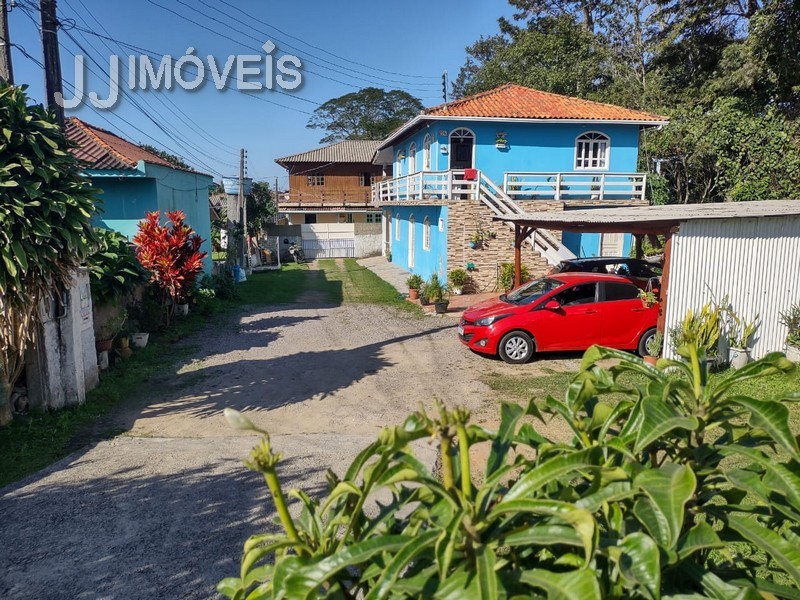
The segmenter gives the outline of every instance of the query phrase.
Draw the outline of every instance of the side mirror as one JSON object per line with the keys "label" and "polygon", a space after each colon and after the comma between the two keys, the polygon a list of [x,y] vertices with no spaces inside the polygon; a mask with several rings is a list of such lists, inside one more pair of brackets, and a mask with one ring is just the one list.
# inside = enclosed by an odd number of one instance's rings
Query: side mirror
{"label": "side mirror", "polygon": [[557,300],[551,299],[544,304],[543,309],[548,310],[556,311],[561,309],[561,305],[559,301]]}

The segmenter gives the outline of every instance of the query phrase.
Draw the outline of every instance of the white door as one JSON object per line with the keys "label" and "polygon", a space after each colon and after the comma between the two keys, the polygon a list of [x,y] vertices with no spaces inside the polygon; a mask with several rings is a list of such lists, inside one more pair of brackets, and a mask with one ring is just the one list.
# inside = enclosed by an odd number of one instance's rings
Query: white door
{"label": "white door", "polygon": [[605,233],[601,235],[601,239],[600,256],[622,256],[624,245],[624,238],[625,234],[621,233]]}
{"label": "white door", "polygon": [[414,268],[414,258],[415,236],[415,221],[413,215],[409,220],[408,252],[408,264],[409,268]]}

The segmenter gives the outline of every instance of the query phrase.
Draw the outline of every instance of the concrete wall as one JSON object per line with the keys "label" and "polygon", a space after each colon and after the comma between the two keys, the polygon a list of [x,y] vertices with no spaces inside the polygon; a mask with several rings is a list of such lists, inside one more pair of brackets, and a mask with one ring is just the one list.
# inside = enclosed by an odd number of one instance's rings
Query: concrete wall
{"label": "concrete wall", "polygon": [[362,258],[381,255],[382,251],[382,228],[380,223],[376,224],[357,223],[354,227],[355,241],[355,257]]}
{"label": "concrete wall", "polygon": [[[597,171],[635,172],[637,167],[639,140],[639,125],[604,124],[491,122],[464,121],[430,121],[425,128],[398,141],[392,148],[396,160],[394,166],[395,176],[409,174],[410,166],[409,148],[412,142],[416,142],[417,150],[415,171],[422,171],[422,152],[424,139],[427,133],[433,138],[431,171],[449,170],[449,154],[442,154],[442,147],[447,146],[449,152],[449,135],[453,130],[463,127],[470,129],[475,135],[474,167],[481,170],[496,183],[502,186],[504,173],[517,171],[562,172],[575,170],[575,145],[577,136],[589,132],[601,132],[610,137],[609,168]],[[507,149],[499,149],[494,146],[498,132],[505,132],[508,143]],[[398,162],[396,157],[402,149],[406,157]]]}
{"label": "concrete wall", "polygon": [[92,308],[88,271],[84,267],[75,272],[70,286],[62,300],[42,302],[40,309],[42,324],[36,333],[34,344],[26,352],[26,370],[28,398],[32,408],[47,409],[58,409],[79,404],[85,401],[87,391],[95,387],[99,380],[94,339]]}

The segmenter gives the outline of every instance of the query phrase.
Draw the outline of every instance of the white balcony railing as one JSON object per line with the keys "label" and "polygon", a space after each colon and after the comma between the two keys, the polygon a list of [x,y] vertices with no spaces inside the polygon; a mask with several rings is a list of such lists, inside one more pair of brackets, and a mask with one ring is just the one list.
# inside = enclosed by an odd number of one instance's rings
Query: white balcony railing
{"label": "white balcony railing", "polygon": [[[513,201],[528,200],[645,200],[646,173],[596,173],[574,172],[505,172],[502,191]],[[480,171],[475,179],[466,180],[464,170],[419,172],[374,183],[372,189],[372,202],[378,205],[386,203],[423,200],[480,199],[481,186],[488,181]]]}
{"label": "white balcony railing", "polygon": [[478,199],[479,177],[468,181],[464,177],[465,171],[461,170],[421,172],[389,179],[373,184],[372,191],[372,199],[374,204],[421,200],[442,200],[455,198],[466,199]]}
{"label": "white balcony railing", "polygon": [[646,173],[596,173],[574,172],[509,172],[504,175],[504,192],[514,200],[566,200],[570,199],[601,200],[624,200],[628,199],[645,200]]}

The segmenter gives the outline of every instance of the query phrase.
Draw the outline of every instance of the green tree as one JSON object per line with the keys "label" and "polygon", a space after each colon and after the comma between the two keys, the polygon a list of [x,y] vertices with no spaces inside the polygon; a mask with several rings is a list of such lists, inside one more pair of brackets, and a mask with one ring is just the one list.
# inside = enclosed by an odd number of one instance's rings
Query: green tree
{"label": "green tree", "polygon": [[674,112],[669,126],[660,131],[647,133],[644,145],[647,155],[662,157],[662,172],[668,181],[678,203],[687,203],[792,198],[800,197],[800,126],[772,106],[760,108],[737,98],[719,98],[709,109],[702,106],[684,107]]}
{"label": "green tree", "polygon": [[390,132],[415,116],[424,108],[421,101],[408,93],[400,90],[387,90],[371,87],[329,100],[315,110],[307,125],[308,129],[324,129],[328,133],[319,141],[324,144],[345,140],[377,140],[385,138]]}
{"label": "green tree", "polygon": [[191,167],[180,157],[151,145],[147,144],[139,144],[140,147],[148,151],[165,160],[176,167],[183,169],[191,170]]}
{"label": "green tree", "polygon": [[253,182],[251,191],[246,198],[247,208],[247,216],[248,230],[251,235],[257,236],[261,234],[276,215],[277,210],[272,191],[268,183],[262,182]]}
{"label": "green tree", "polygon": [[76,270],[91,252],[95,239],[90,223],[98,201],[88,179],[82,176],[81,167],[69,151],[69,144],[52,115],[39,105],[29,105],[25,88],[2,85],[0,89],[0,254],[3,258],[0,262],[0,424],[7,424],[13,416],[9,402],[12,388],[24,367],[24,351],[39,321],[38,303],[58,288],[69,284]]}
{"label": "green tree", "polygon": [[[459,97],[494,88],[509,82],[555,93],[576,96],[590,96],[603,86],[609,76],[606,70],[610,55],[594,36],[568,16],[542,18],[527,29],[513,31],[510,38],[495,37],[481,40],[467,50],[469,56],[467,65],[460,72],[454,84],[454,90]],[[569,56],[571,60],[565,61],[564,56]]]}

